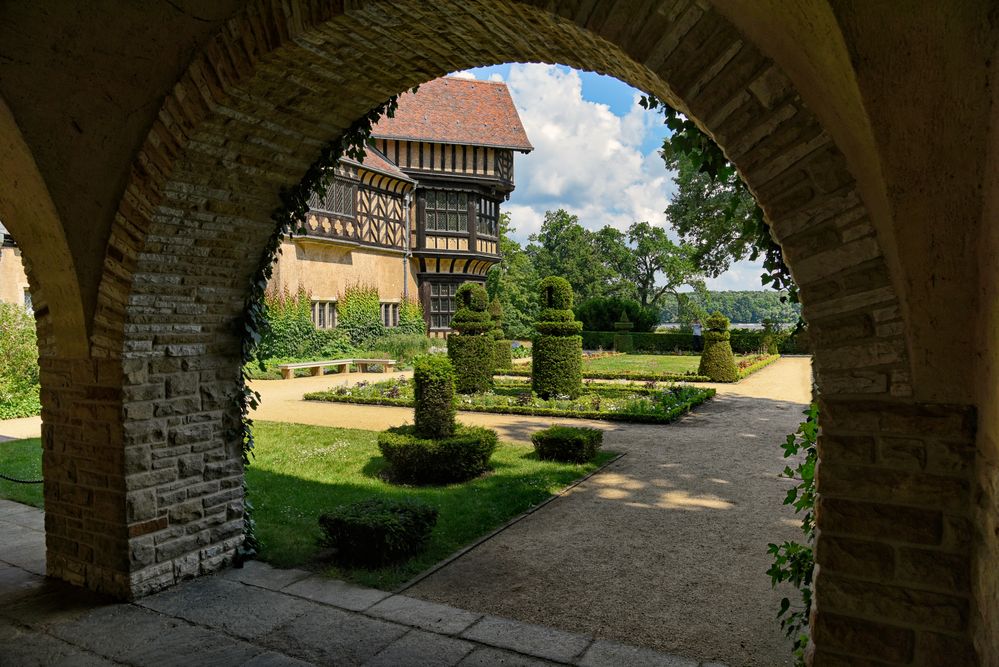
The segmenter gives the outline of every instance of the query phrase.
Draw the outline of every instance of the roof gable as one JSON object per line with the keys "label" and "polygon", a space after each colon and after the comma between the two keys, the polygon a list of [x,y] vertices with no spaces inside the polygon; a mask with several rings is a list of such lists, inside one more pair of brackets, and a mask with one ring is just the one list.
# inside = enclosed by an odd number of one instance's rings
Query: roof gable
{"label": "roof gable", "polygon": [[494,147],[525,151],[533,150],[505,83],[444,77],[420,85],[417,93],[407,92],[399,96],[398,108],[393,117],[382,117],[373,129],[372,135],[377,138]]}

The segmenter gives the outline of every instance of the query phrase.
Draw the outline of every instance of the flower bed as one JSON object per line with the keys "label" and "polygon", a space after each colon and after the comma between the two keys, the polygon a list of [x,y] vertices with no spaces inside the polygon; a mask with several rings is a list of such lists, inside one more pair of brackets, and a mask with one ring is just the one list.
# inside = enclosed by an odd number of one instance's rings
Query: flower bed
{"label": "flower bed", "polygon": [[[714,390],[681,385],[631,384],[584,383],[582,395],[574,399],[560,397],[544,400],[531,393],[529,383],[509,381],[496,383],[494,390],[487,393],[459,396],[455,406],[460,410],[493,413],[568,417],[650,423],[668,423],[713,396]],[[413,384],[404,378],[371,384],[361,383],[352,387],[338,387],[327,391],[305,394],[305,400],[413,407]]]}
{"label": "flower bed", "polygon": [[762,354],[742,359],[738,361],[738,367],[739,381],[766,367],[774,363],[780,358],[779,354],[770,355],[768,354]]}

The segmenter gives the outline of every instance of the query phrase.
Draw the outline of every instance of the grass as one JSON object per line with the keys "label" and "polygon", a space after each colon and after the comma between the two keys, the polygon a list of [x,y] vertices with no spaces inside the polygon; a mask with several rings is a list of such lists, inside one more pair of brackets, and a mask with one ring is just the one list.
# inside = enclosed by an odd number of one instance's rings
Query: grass
{"label": "grass", "polygon": [[[429,567],[544,500],[615,456],[602,451],[592,463],[572,464],[539,461],[532,447],[501,442],[491,460],[493,471],[470,482],[439,487],[409,487],[390,484],[379,477],[386,465],[376,445],[377,432],[257,421],[254,428],[256,439],[255,458],[245,472],[261,545],[261,559],[280,567],[303,567],[322,570],[335,577],[390,591]],[[332,566],[324,560],[317,517],[335,506],[375,497],[415,497],[438,508],[441,515],[425,550],[414,559],[399,565],[370,570]],[[41,444],[38,438],[0,443],[0,472],[24,478],[40,478]],[[21,485],[0,481],[0,496],[42,508],[42,485]]]}
{"label": "grass", "polygon": [[[21,479],[41,479],[42,474],[41,465],[42,450],[40,438],[0,442],[0,473]],[[42,508],[43,504],[43,484],[19,484],[0,479],[0,497]]]}
{"label": "grass", "polygon": [[[714,395],[716,390],[683,385],[647,383],[639,384],[584,383],[582,395],[574,399],[559,396],[545,401],[532,393],[529,382],[512,380],[495,383],[493,391],[477,394],[456,396],[456,406],[459,410],[489,413],[568,417],[646,423],[669,423]],[[375,383],[361,382],[351,387],[341,386],[329,390],[304,394],[305,400],[412,407],[415,403],[413,383],[407,379],[391,379]]]}
{"label": "grass", "polygon": [[[377,432],[264,422],[256,422],[256,457],[245,473],[262,546],[261,558],[279,567],[320,568],[332,576],[387,590],[394,589],[415,575],[545,499],[610,459],[614,455],[602,452],[594,462],[580,465],[538,461],[532,447],[501,442],[492,459],[493,471],[471,482],[440,487],[407,487],[390,484],[379,477],[386,465],[376,446]],[[374,497],[414,497],[437,507],[441,515],[425,551],[404,564],[371,570],[337,567],[321,560],[320,533],[317,522],[319,515],[334,506]]]}
{"label": "grass", "polygon": [[[584,357],[582,367],[584,378],[603,379],[645,380],[664,382],[672,381],[693,382],[708,382],[709,377],[698,375],[700,355],[620,354],[613,354],[594,358]],[[779,359],[779,355],[735,355],[736,362],[740,369],[740,380]],[[501,375],[530,377],[530,365],[516,366],[511,371],[502,371]]]}

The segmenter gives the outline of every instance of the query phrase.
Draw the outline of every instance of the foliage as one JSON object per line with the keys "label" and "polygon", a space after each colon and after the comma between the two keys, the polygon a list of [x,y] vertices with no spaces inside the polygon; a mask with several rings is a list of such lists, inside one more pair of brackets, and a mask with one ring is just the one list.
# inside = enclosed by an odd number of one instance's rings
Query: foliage
{"label": "foliage", "polygon": [[[739,291],[711,291],[684,293],[684,298],[690,301],[690,305],[703,310],[719,310],[736,323],[761,323],[768,319],[778,323],[789,324],[796,323],[800,318],[800,304],[781,301],[782,294],[774,291],[754,290]],[[674,295],[668,295],[664,300],[659,319],[664,322],[680,322],[677,303]]]}
{"label": "foliage", "polygon": [[442,438],[451,436],[455,429],[455,380],[454,369],[449,359],[442,355],[427,355],[415,358],[414,369],[415,431],[423,438]]}
{"label": "foliage", "polygon": [[659,311],[654,308],[643,308],[636,300],[617,297],[597,297],[578,304],[574,309],[575,317],[583,323],[583,329],[589,331],[614,331],[616,322],[624,315],[633,325],[633,330],[639,332],[649,332],[659,323]]}
{"label": "foliage", "polygon": [[393,332],[374,340],[370,344],[370,349],[379,352],[383,352],[403,365],[410,365],[416,357],[429,352],[432,342],[425,334],[413,333],[397,333]]}
{"label": "foliage", "polygon": [[513,365],[513,352],[510,340],[501,339],[493,341],[494,349],[494,369],[499,371],[512,369]]}
{"label": "foliage", "polygon": [[531,439],[539,458],[543,460],[554,460],[568,462],[583,463],[594,458],[603,441],[603,430],[585,427],[575,427],[554,425],[548,428],[535,432]]}
{"label": "foliage", "polygon": [[799,483],[789,490],[783,501],[784,505],[792,505],[797,513],[802,513],[801,528],[806,542],[786,541],[780,545],[772,543],[768,544],[768,551],[775,559],[767,573],[771,578],[773,586],[786,581],[799,590],[802,598],[801,606],[792,606],[788,598],[783,598],[777,615],[787,636],[793,640],[793,651],[797,664],[804,665],[804,654],[808,641],[808,625],[812,596],[812,580],[814,568],[814,557],[813,548],[815,536],[815,471],[817,459],[818,405],[813,403],[804,413],[807,417],[799,426],[795,433],[788,435],[783,446],[784,458],[794,458],[797,462],[794,468],[786,466],[781,476]]}
{"label": "foliage", "polygon": [[[731,228],[730,233],[718,232],[717,213],[705,230],[686,234],[701,248],[702,268],[713,271],[719,266],[717,259],[708,262],[711,247],[729,247],[733,253],[744,247],[737,239],[746,236],[749,249],[749,259],[756,260],[762,255],[764,268],[762,283],[788,293],[790,301],[797,301],[797,288],[784,261],[781,248],[773,239],[761,209],[756,205],[748,215],[746,195],[751,195],[736,169],[713,140],[700,130],[695,123],[664,102],[652,96],[643,96],[639,102],[644,108],[661,110],[670,133],[664,141],[661,154],[668,168],[678,168],[686,160],[688,169],[707,176],[713,185],[718,185],[721,191],[729,193],[722,208],[721,226]],[[686,220],[677,220],[674,224],[686,225]],[[679,216],[679,212],[675,210],[669,214]]]}
{"label": "foliage", "polygon": [[[565,278],[558,276],[550,276],[541,280],[538,286],[540,298],[540,304],[543,309],[559,311],[572,311],[574,293],[571,284]],[[548,319],[544,313],[539,319]]]}
{"label": "foliage", "polygon": [[400,303],[398,326],[393,329],[393,333],[397,332],[403,335],[410,334],[426,337],[428,333],[427,324],[424,318],[423,309],[418,300],[410,299],[402,299]]}
{"label": "foliage", "polygon": [[488,310],[492,327],[490,333],[495,340],[500,340],[504,338],[503,323],[503,309],[499,299],[494,297],[488,306]]}
{"label": "foliage", "polygon": [[613,349],[618,352],[625,353],[632,353],[634,350],[634,339],[631,333],[626,331],[620,331],[614,334],[613,345]]}
{"label": "foliage", "polygon": [[581,394],[581,383],[582,339],[578,334],[583,325],[576,320],[571,309],[573,304],[573,291],[567,280],[561,277],[551,276],[539,282],[539,295],[542,308],[535,326],[539,334],[532,344],[532,388],[541,398],[547,399],[559,396],[574,398]]}
{"label": "foliage", "polygon": [[734,382],[740,379],[730,341],[729,323],[728,318],[717,311],[705,319],[704,346],[699,365],[698,374],[707,376],[716,382]]}
{"label": "foliage", "polygon": [[538,275],[531,258],[516,241],[509,237],[516,230],[510,225],[509,213],[501,213],[499,224],[501,261],[489,270],[486,284],[489,295],[501,303],[504,315],[504,330],[509,338],[520,339],[529,338],[533,332],[533,322],[536,318],[537,308],[537,289]]}
{"label": "foliage", "polygon": [[[700,287],[704,284],[701,272],[693,261],[694,248],[686,244],[676,244],[668,238],[665,229],[643,221],[634,223],[628,228],[627,235],[618,235],[619,250],[605,249],[605,257],[619,258],[612,268],[615,275],[620,275],[625,284],[633,286],[636,296],[643,307],[657,306],[667,294],[677,295],[680,287],[686,285]],[[604,238],[611,238],[615,235],[608,231]]]}
{"label": "foliage", "polygon": [[262,339],[257,353],[260,360],[270,360],[275,358],[301,360],[315,360],[339,358],[352,355],[356,350],[342,329],[317,329],[312,322],[311,311],[311,297],[304,288],[300,288],[295,294],[286,290],[281,293],[268,293],[265,297],[266,316],[269,325]]}
{"label": "foliage", "polygon": [[20,305],[0,302],[0,356],[4,360],[0,367],[0,419],[6,419],[33,416],[40,413],[38,352],[35,323],[34,318]]}
{"label": "foliage", "polygon": [[373,341],[385,335],[387,330],[382,321],[379,292],[375,286],[356,283],[346,287],[337,302],[337,329],[346,334],[352,345],[359,349],[368,349]]}
{"label": "foliage", "polygon": [[577,217],[562,209],[546,212],[540,231],[528,237],[530,242],[525,250],[533,264],[539,277],[560,276],[566,279],[576,294],[585,299],[605,295],[611,275],[600,254],[594,233],[584,228]]}
{"label": "foliage", "polygon": [[[491,460],[494,468],[491,474],[461,485],[412,487],[391,484],[382,478],[387,465],[378,450],[376,432],[258,421],[255,427],[258,442],[254,464],[247,469],[247,480],[258,506],[256,517],[262,546],[261,558],[278,567],[312,567],[321,553],[319,515],[333,507],[372,498],[417,499],[439,509],[439,518],[425,549],[408,561],[376,569],[352,568],[329,563],[321,572],[326,576],[392,591],[419,573],[544,500],[613,456],[602,452],[594,464],[565,464],[537,460],[529,446],[501,442]],[[40,465],[40,447],[36,447],[36,465]]]}
{"label": "foliage", "polygon": [[[457,397],[457,406],[460,410],[504,414],[570,417],[644,423],[669,423],[715,394],[714,390],[682,385],[648,383],[640,384],[613,384],[585,383],[585,392],[574,399],[559,395],[545,400],[531,392],[529,385],[524,382],[497,383],[492,392]],[[304,399],[309,400],[377,405],[412,406],[414,402],[412,385],[405,380],[395,379],[359,387],[338,387],[331,390],[306,394]]]}
{"label": "foliage", "polygon": [[395,500],[383,498],[372,498],[347,505],[341,505],[320,516],[318,522],[324,534],[323,544],[336,548],[336,560],[343,564],[364,567],[376,567],[410,558],[424,547],[438,519],[438,510],[432,506],[414,500]]}
{"label": "foliage", "polygon": [[466,481],[479,475],[487,469],[489,460],[498,443],[497,432],[484,428],[457,424],[452,435],[440,438],[425,438],[418,435],[415,427],[406,425],[391,428],[378,434],[379,449],[388,463],[392,481],[400,483],[424,484],[446,484]]}
{"label": "foliage", "polygon": [[447,340],[447,353],[455,368],[456,387],[457,393],[466,394],[486,391],[492,386],[492,379],[495,369],[495,340],[489,335],[451,334]]}
{"label": "foliage", "polygon": [[[0,473],[22,480],[35,480],[42,479],[42,447],[40,438],[26,439],[0,442]],[[44,506],[43,484],[20,484],[0,479],[0,497],[39,508]]]}

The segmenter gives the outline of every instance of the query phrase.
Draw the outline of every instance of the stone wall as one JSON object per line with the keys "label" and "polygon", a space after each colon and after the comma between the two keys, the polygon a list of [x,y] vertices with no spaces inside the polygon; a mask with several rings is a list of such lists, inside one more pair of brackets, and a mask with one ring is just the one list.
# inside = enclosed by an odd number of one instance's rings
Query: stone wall
{"label": "stone wall", "polygon": [[[860,188],[841,145],[808,107],[787,73],[705,2],[511,2],[354,2],[340,15],[336,5],[292,0],[257,0],[218,30],[172,86],[134,159],[114,216],[91,326],[91,360],[74,361],[47,354],[43,362],[51,574],[125,597],[139,595],[224,565],[241,541],[242,501],[237,406],[239,344],[234,325],[266,238],[280,189],[296,183],[325,142],[386,97],[449,71],[508,61],[560,62],[613,75],[674,103],[713,135],[738,167],[763,207],[801,290],[804,315],[814,331],[816,376],[822,396],[817,551],[820,565],[815,590],[813,664],[937,664],[943,654],[971,661],[971,615],[991,602],[969,583],[973,529],[995,518],[992,507],[972,508],[976,414],[969,389],[941,402],[924,369],[938,367],[921,320],[918,356],[913,355],[911,309],[897,291],[909,278],[885,257],[895,240],[873,222],[868,191]],[[986,550],[976,572],[995,564]]]}
{"label": "stone wall", "polygon": [[29,288],[28,279],[21,258],[21,252],[18,248],[9,246],[0,248],[0,302],[12,303],[20,305],[24,305],[24,294]]}

